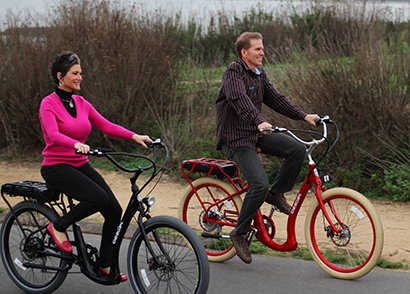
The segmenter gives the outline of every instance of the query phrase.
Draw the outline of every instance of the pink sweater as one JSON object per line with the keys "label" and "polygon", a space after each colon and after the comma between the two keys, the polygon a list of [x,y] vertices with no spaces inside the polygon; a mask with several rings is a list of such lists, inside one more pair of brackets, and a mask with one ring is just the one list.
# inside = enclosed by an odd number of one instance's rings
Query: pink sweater
{"label": "pink sweater", "polygon": [[41,103],[39,115],[45,143],[46,145],[42,153],[44,157],[42,165],[47,166],[58,164],[69,164],[75,166],[79,166],[88,162],[88,157],[81,154],[75,154],[74,144],[78,142],[84,143],[94,126],[109,136],[120,139],[131,140],[134,133],[120,126],[110,122],[97,112],[93,106],[81,96],[75,95],[71,95],[75,103],[77,117],[73,118],[67,111],[58,96],[54,92],[43,99]]}

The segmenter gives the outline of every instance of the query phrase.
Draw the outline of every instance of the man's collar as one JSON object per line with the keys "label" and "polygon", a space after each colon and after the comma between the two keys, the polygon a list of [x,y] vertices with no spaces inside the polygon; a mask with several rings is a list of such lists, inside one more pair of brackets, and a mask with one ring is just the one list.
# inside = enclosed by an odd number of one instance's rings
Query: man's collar
{"label": "man's collar", "polygon": [[250,68],[248,64],[247,64],[241,59],[240,58],[238,62],[244,66],[246,70],[249,70],[253,72],[257,75],[260,75],[261,73],[261,69],[260,71],[258,67],[255,68],[255,71]]}

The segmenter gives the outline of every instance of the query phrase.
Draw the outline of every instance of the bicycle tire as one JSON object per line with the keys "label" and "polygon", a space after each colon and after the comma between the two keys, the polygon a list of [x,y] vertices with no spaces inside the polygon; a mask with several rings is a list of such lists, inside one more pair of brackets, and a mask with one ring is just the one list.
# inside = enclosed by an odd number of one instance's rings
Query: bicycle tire
{"label": "bicycle tire", "polygon": [[140,229],[135,232],[130,242],[127,258],[127,263],[129,279],[133,288],[136,293],[146,294],[153,293],[186,293],[203,294],[207,292],[210,276],[209,263],[204,249],[199,238],[189,226],[180,220],[176,218],[168,216],[158,216],[149,219],[143,224],[149,241],[161,264],[156,264],[146,245]]}
{"label": "bicycle tire", "polygon": [[[56,246],[52,238],[46,231],[46,225],[53,219],[57,217],[56,213],[46,206],[46,205],[30,201],[25,201],[19,203],[13,207],[13,212],[9,211],[3,222],[0,233],[0,247],[1,257],[5,268],[8,275],[17,286],[26,292],[39,294],[46,293],[51,293],[60,287],[67,275],[68,269],[63,271],[59,270],[43,269],[33,267],[25,266],[25,263],[63,268],[67,265],[67,261],[61,258],[48,256],[36,250],[47,251],[54,253],[63,254]],[[42,227],[44,228],[29,237],[25,237],[22,230],[27,234],[35,231]],[[18,219],[22,227],[18,226],[16,219]]]}
{"label": "bicycle tire", "polygon": [[[356,279],[365,275],[371,271],[379,260],[383,246],[383,231],[380,219],[375,209],[369,200],[364,196],[358,192],[347,188],[335,188],[325,191],[322,196],[325,207],[331,219],[336,227],[341,230],[342,236],[337,236],[329,235],[330,228],[322,214],[321,210],[317,202],[312,205],[309,210],[306,218],[305,229],[305,236],[309,251],[313,258],[320,268],[330,275],[337,278],[344,279]],[[338,216],[340,221],[337,221],[332,212],[333,209]]]}
{"label": "bicycle tire", "polygon": [[[197,197],[198,194],[203,204],[208,205],[215,203],[215,199],[221,199],[235,193],[234,188],[229,184],[220,180],[207,177],[203,177],[192,182],[197,194],[189,185],[186,189],[180,203],[178,212],[179,218],[189,225],[200,237],[204,245],[209,261],[214,262],[224,262],[234,257],[236,253],[229,236],[230,232],[235,226],[225,226],[203,221],[204,210]],[[239,195],[233,197],[228,201],[222,203],[217,209],[213,210],[215,217],[223,221],[227,221],[227,217],[233,219],[229,222],[235,225],[242,205],[242,199]],[[217,238],[214,236],[224,236],[224,238]]]}

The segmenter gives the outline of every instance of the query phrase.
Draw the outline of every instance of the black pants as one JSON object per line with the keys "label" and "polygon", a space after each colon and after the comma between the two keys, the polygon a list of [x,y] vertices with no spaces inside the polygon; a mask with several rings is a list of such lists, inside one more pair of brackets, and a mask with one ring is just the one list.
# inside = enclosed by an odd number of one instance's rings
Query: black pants
{"label": "black pants", "polygon": [[306,147],[292,138],[286,135],[278,133],[270,135],[266,135],[257,142],[256,146],[260,147],[263,153],[285,159],[274,182],[270,188],[268,178],[261,163],[260,162],[256,150],[247,147],[233,148],[223,145],[222,148],[225,153],[231,160],[235,162],[251,187],[248,191],[244,199],[238,220],[236,226],[236,234],[244,234],[248,233],[252,221],[258,210],[264,202],[268,191],[274,194],[284,193],[290,191],[293,187],[302,167],[306,154]]}
{"label": "black pants", "polygon": [[72,198],[80,202],[66,214],[53,221],[53,224],[56,230],[63,232],[72,224],[81,220],[99,211],[105,219],[102,232],[100,251],[100,266],[104,268],[110,266],[110,261],[112,242],[114,236],[122,214],[122,209],[115,196],[103,178],[92,166],[88,163],[78,167],[65,164],[61,164],[50,166],[43,166],[41,169],[41,174],[45,181],[55,188]]}

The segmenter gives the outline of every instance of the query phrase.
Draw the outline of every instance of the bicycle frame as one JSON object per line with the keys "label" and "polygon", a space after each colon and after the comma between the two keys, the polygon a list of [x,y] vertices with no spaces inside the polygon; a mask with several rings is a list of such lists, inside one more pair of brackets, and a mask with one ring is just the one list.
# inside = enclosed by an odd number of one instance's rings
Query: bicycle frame
{"label": "bicycle frame", "polygon": [[[244,193],[251,188],[249,185],[244,186],[241,178],[239,169],[234,162],[230,161],[203,158],[194,160],[187,160],[182,163],[181,168],[182,173],[189,183],[197,198],[205,212],[204,217],[204,221],[217,224],[234,227],[236,224],[236,220],[232,218],[225,218],[229,221],[221,221],[209,218],[208,211],[214,207],[236,196]],[[313,140],[310,142],[305,142],[286,129],[275,128],[270,131],[287,132],[299,141],[310,147],[306,150],[309,166],[309,170],[305,179],[297,195],[291,208],[287,223],[287,240],[281,244],[273,240],[269,235],[266,229],[261,211],[259,209],[254,218],[254,222],[251,226],[251,233],[256,236],[258,240],[268,247],[277,251],[295,251],[298,245],[295,230],[297,216],[309,190],[314,186],[314,193],[325,218],[326,218],[334,235],[339,235],[340,233],[331,220],[324,206],[321,196],[321,192],[326,190],[322,183],[314,161],[311,155],[316,146],[323,142],[327,135],[326,123],[323,122],[324,133],[322,140]],[[187,170],[191,173],[197,171],[202,178],[204,173],[209,176],[226,178],[237,192],[218,200],[212,196],[214,202],[207,207],[203,203],[191,181],[184,171]],[[235,173],[228,173],[226,167],[233,165],[237,168]],[[231,215],[237,212],[227,210]],[[339,218],[333,210],[336,219]],[[222,236],[226,239],[230,236]],[[236,173],[236,177],[231,176]]]}
{"label": "bicycle frame", "polygon": [[[152,160],[142,156],[135,156],[131,154],[123,153],[108,152],[98,153],[101,151],[97,150],[97,155],[103,155],[108,159],[116,166],[122,170],[128,172],[134,172],[134,175],[130,178],[132,195],[122,218],[119,224],[115,235],[112,242],[113,246],[111,256],[111,268],[110,273],[107,277],[102,277],[94,272],[88,260],[84,241],[78,226],[76,240],[80,242],[80,246],[84,268],[82,268],[83,273],[92,280],[98,283],[108,285],[118,284],[121,282],[121,278],[119,268],[119,254],[122,241],[131,222],[134,215],[138,212],[137,224],[143,236],[144,241],[151,255],[153,256],[154,260],[153,267],[157,266],[160,262],[157,255],[154,251],[147,237],[143,223],[143,218],[149,219],[151,217],[148,213],[151,207],[148,203],[149,200],[146,201],[146,210],[143,204],[144,201],[140,193],[162,169],[168,161],[168,150],[165,145],[159,140],[150,144],[147,142],[145,143],[154,147]],[[125,155],[143,158],[152,162],[148,167],[138,167],[135,169],[128,169],[120,165],[111,155]],[[157,170],[155,163],[157,155],[157,145],[167,150],[163,165]],[[136,182],[138,178],[145,170],[148,170],[153,168],[154,170],[150,178],[145,183],[141,189],[137,186]],[[163,254],[167,253],[161,248]]]}
{"label": "bicycle frame", "polygon": [[[138,212],[137,223],[147,247],[154,259],[153,268],[161,263],[148,240],[143,223],[143,218],[148,219],[152,217],[149,214],[151,206],[149,197],[142,199],[141,192],[162,169],[166,164],[168,160],[168,150],[164,144],[159,140],[146,145],[153,147],[153,158],[152,160],[143,156],[133,154],[118,152],[111,152],[95,149],[90,151],[89,155],[93,155],[104,156],[120,169],[127,172],[132,172],[135,174],[130,178],[132,195],[118,227],[112,242],[113,246],[111,256],[111,270],[109,276],[103,276],[94,270],[87,253],[87,245],[84,239],[79,223],[72,224],[72,228],[74,237],[74,241],[71,242],[73,246],[77,248],[77,254],[59,254],[47,252],[43,252],[43,254],[61,258],[69,261],[69,264],[63,268],[52,268],[35,264],[24,263],[23,266],[57,270],[69,270],[73,263],[79,266],[82,273],[95,282],[105,285],[112,285],[121,283],[121,278],[119,268],[119,255],[122,241],[134,215]],[[68,200],[68,205],[63,201],[64,194],[59,192],[57,198],[52,201],[48,200],[39,191],[39,196],[33,197],[33,191],[38,192],[38,188],[30,188],[31,190],[24,193],[7,193],[11,196],[22,196],[25,201],[41,202],[46,205],[58,215],[57,208],[63,213],[67,213],[67,207],[74,206],[73,199],[66,196]],[[143,168],[139,166],[134,169],[129,169],[120,165],[111,155],[124,155],[134,157],[139,157],[147,160],[151,163]],[[166,154],[163,165],[157,170],[155,163],[157,154],[157,146],[166,150]],[[141,189],[137,186],[136,182],[139,176],[145,171],[153,168],[151,176],[145,183]],[[2,190],[1,194],[3,199],[9,207],[14,214],[13,207],[6,198]],[[41,230],[45,230],[46,225],[31,233],[34,234]],[[45,183],[39,182],[35,183],[42,184],[45,188]],[[161,247],[162,254],[167,254]],[[21,229],[21,224],[18,223]]]}

